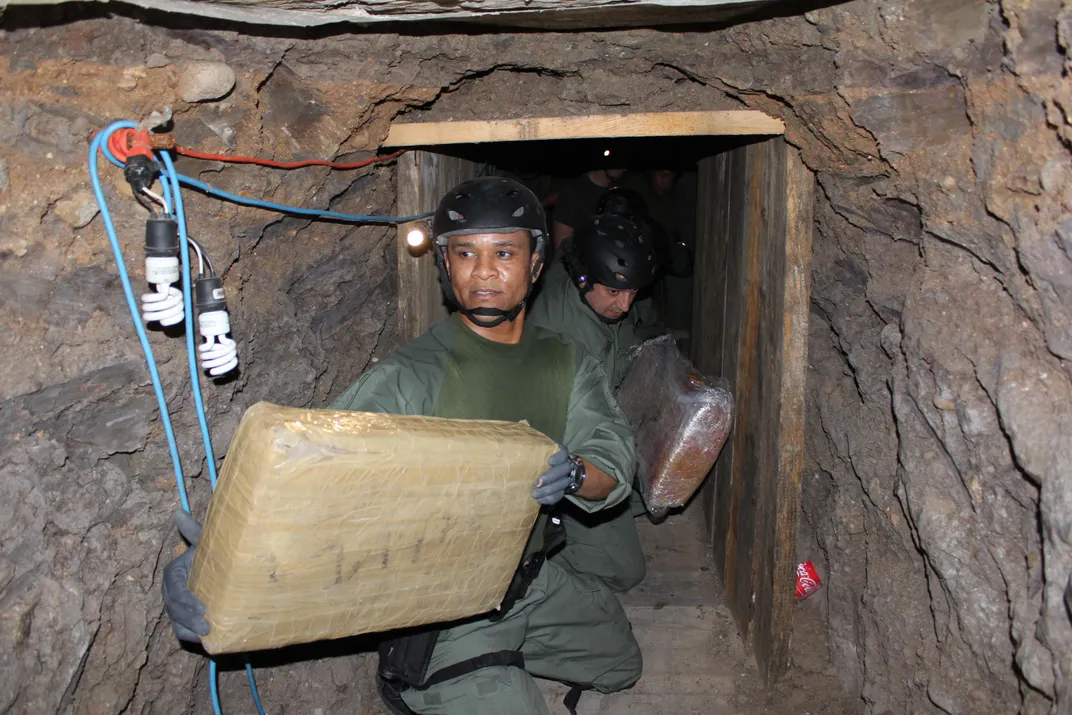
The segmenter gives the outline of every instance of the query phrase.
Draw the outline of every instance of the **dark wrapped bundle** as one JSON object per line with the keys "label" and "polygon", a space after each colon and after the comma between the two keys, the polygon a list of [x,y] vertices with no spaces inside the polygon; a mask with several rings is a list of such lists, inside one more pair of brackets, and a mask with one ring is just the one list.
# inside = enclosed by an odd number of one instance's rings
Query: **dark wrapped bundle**
{"label": "dark wrapped bundle", "polygon": [[732,427],[734,404],[728,381],[721,379],[711,381],[704,378],[679,351],[672,337],[665,336],[648,341],[638,348],[628,373],[618,393],[618,401],[636,435],[639,483],[648,510],[653,514],[661,514],[670,508],[683,506],[699,488],[724,446]]}

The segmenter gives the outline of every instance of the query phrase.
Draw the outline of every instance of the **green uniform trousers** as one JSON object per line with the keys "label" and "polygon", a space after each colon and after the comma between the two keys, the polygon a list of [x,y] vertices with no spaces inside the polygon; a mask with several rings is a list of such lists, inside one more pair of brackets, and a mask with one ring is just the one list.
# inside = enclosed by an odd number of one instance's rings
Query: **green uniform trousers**
{"label": "green uniform trousers", "polygon": [[517,649],[525,658],[525,670],[503,666],[481,669],[422,691],[408,690],[402,695],[409,708],[423,715],[547,715],[549,711],[532,677],[536,676],[589,687],[605,694],[631,687],[641,676],[642,656],[626,616],[615,595],[594,577],[573,575],[551,562],[545,564],[525,595],[500,622],[490,622],[486,617],[463,623],[441,633],[427,671],[429,675],[452,664],[487,653]]}
{"label": "green uniform trousers", "polygon": [[639,494],[632,492],[631,498],[615,507],[590,514],[568,508],[561,510],[566,530],[566,545],[553,555],[551,560],[573,573],[593,575],[613,591],[622,592],[633,588],[643,580],[646,570],[645,559],[635,522],[635,516],[645,511]]}

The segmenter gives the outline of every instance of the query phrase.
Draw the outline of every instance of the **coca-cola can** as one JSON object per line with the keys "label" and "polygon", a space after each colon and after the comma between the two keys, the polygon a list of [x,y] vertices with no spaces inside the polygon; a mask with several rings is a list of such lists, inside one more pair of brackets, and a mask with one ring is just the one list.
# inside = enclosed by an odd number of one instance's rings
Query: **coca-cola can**
{"label": "coca-cola can", "polygon": [[797,601],[805,599],[821,587],[822,583],[816,569],[811,561],[807,561],[798,565],[796,571],[796,597]]}

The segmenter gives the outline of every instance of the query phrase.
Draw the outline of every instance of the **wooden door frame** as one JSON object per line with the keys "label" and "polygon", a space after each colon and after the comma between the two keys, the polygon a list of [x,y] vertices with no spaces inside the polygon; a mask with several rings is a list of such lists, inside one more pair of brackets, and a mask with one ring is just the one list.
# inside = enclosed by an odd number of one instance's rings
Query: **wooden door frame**
{"label": "wooden door frame", "polygon": [[[420,252],[413,252],[407,244],[406,236],[413,227],[412,223],[399,225],[396,236],[398,307],[397,324],[400,337],[407,341],[414,339],[448,316],[440,285],[433,246],[427,246]],[[397,205],[399,216],[415,216],[433,211],[444,194],[454,186],[477,175],[477,165],[467,160],[426,151],[411,151],[399,156],[396,177],[398,194]]]}
{"label": "wooden door frame", "polygon": [[[428,212],[454,184],[476,175],[476,163],[435,153],[440,145],[568,139],[685,136],[755,136],[757,141],[703,160],[700,183],[714,200],[699,196],[692,360],[705,373],[729,378],[737,397],[734,432],[702,494],[724,596],[766,682],[773,683],[788,667],[794,598],[796,544],[803,456],[803,432],[814,178],[783,138],[783,122],[760,112],[745,110],[725,112],[683,112],[395,124],[384,146],[421,148],[400,157],[398,173],[398,210],[403,216]],[[407,225],[398,231],[399,332],[413,339],[446,315],[432,252],[415,257],[406,246]]]}

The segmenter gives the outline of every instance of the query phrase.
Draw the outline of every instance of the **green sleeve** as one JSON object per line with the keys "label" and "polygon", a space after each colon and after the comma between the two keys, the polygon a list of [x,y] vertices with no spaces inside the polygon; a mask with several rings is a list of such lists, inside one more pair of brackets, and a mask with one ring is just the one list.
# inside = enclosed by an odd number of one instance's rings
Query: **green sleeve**
{"label": "green sleeve", "polygon": [[526,320],[532,324],[553,332],[561,333],[564,327],[570,325],[564,298],[566,290],[572,288],[567,274],[560,260],[556,260],[547,267],[542,278],[542,285],[540,293],[527,313]]}
{"label": "green sleeve", "polygon": [[332,409],[393,414],[434,416],[436,399],[442,382],[444,368],[450,353],[450,345],[455,329],[448,320],[435,326],[419,338],[397,349],[385,360],[363,374],[329,405]]}
{"label": "green sleeve", "polygon": [[397,364],[384,363],[366,372],[331,403],[330,408],[338,410],[411,415],[422,413],[413,408],[402,385],[407,381],[401,378],[402,369]]}
{"label": "green sleeve", "polygon": [[593,512],[616,505],[626,499],[631,491],[635,468],[635,446],[633,434],[618,406],[610,394],[605,372],[599,362],[590,356],[583,354],[574,382],[568,408],[565,435],[565,443],[571,454],[582,457],[612,476],[618,483],[612,493],[603,501],[591,501],[571,496],[567,498],[586,511]]}
{"label": "green sleeve", "polygon": [[667,332],[657,315],[651,298],[635,302],[632,310],[636,312],[637,320],[635,327],[635,335],[638,340],[638,344],[662,335]]}

